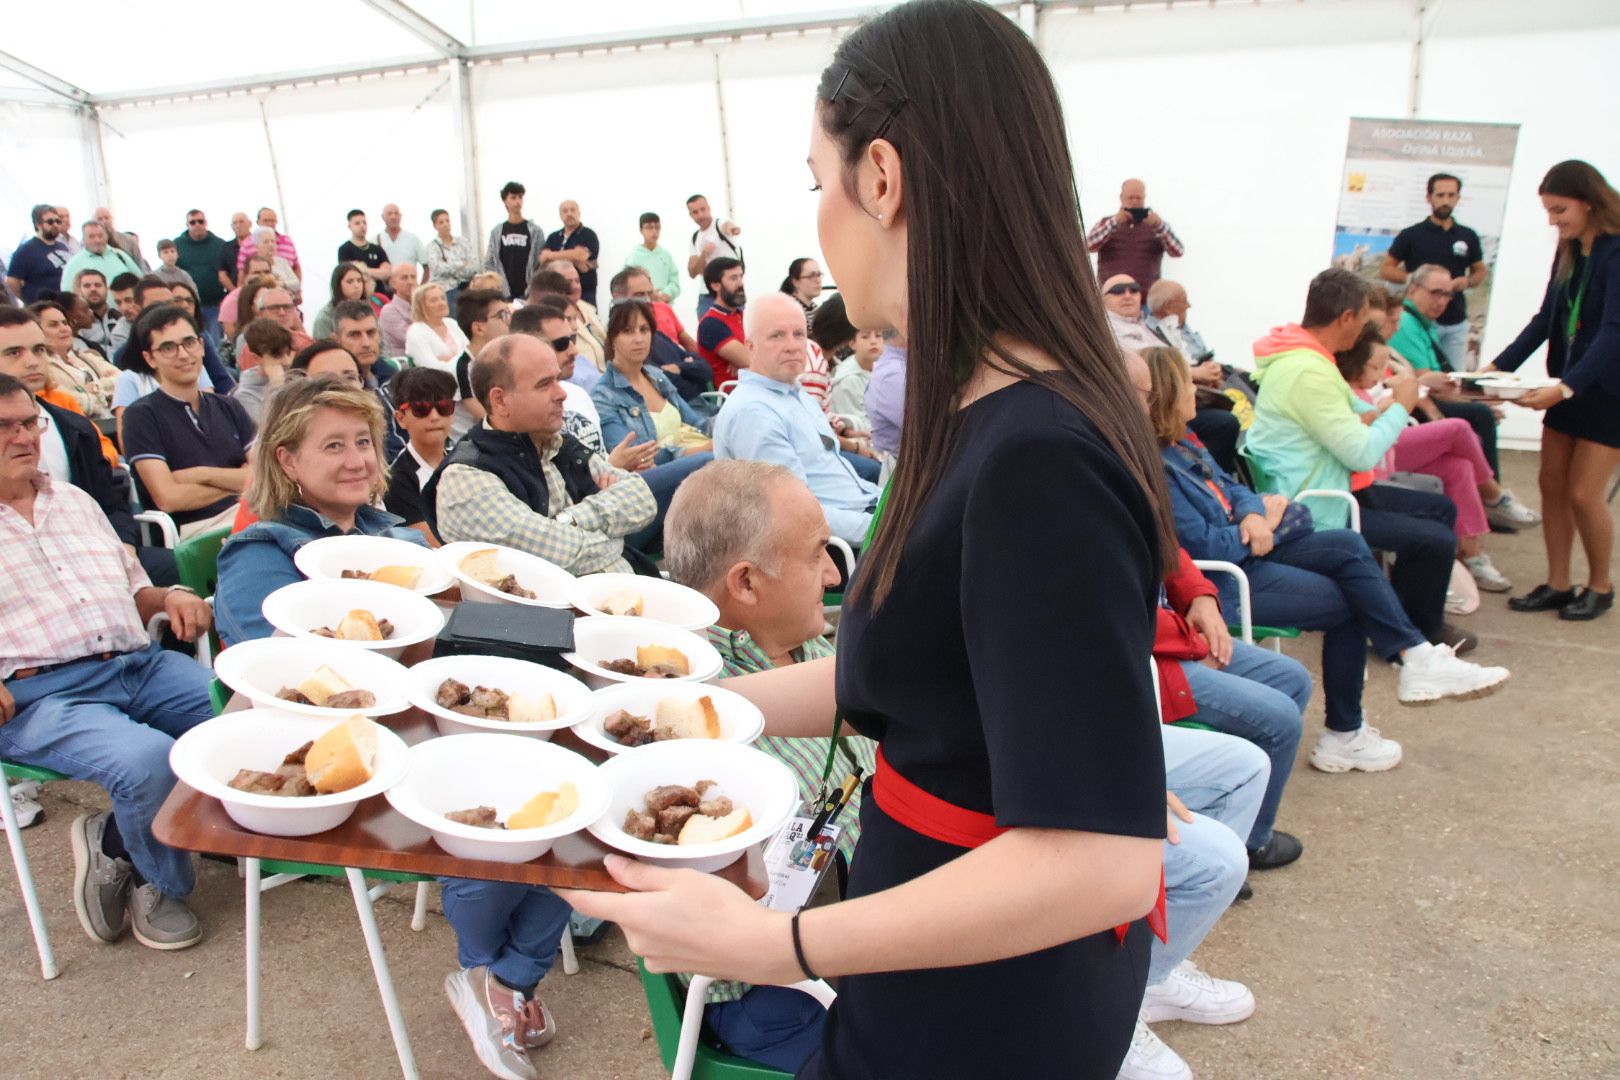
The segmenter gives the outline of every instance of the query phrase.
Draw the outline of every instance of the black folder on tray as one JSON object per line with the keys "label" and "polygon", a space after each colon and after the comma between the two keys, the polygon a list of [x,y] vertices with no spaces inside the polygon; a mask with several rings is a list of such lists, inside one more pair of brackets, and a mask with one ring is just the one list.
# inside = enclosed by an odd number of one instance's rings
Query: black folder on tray
{"label": "black folder on tray", "polygon": [[434,655],[482,655],[504,657],[534,662],[566,671],[571,668],[561,655],[574,649],[573,625],[575,617],[573,611],[524,605],[463,602],[455,607],[437,639]]}

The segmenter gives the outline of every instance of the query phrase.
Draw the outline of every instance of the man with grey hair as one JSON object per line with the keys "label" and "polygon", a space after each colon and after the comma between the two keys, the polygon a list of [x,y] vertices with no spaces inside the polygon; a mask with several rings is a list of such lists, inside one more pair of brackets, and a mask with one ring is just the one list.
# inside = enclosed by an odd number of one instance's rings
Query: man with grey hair
{"label": "man with grey hair", "polygon": [[840,451],[838,438],[821,407],[800,389],[797,380],[807,361],[808,334],[803,307],[783,293],[768,293],[747,308],[747,345],[751,365],[738,372],[738,384],[722,406],[714,426],[715,458],[763,461],[785,467],[806,484],[823,509],[833,533],[855,546],[864,541],[878,497],[877,485],[861,477]]}
{"label": "man with grey hair", "polygon": [[426,262],[426,252],[422,242],[416,234],[402,228],[402,214],[397,204],[389,203],[382,208],[382,217],[386,227],[374,237],[374,242],[383,248],[389,263],[396,269],[405,264],[420,267]]}
{"label": "man with grey hair", "polygon": [[[673,580],[704,593],[718,607],[719,619],[705,634],[723,658],[725,676],[734,677],[795,663],[827,661],[835,650],[823,633],[822,594],[840,578],[827,552],[829,528],[816,497],[788,468],[757,461],[717,461],[689,477],[676,493],[665,522],[665,565]],[[706,999],[705,1020],[736,1054],[788,1072],[800,1068],[818,1043],[826,1011],[806,995],[781,987],[753,987],[739,983],[714,983]],[[778,758],[795,773],[802,800],[817,801],[823,767],[835,752],[831,739],[790,739],[765,736],[754,746]],[[847,864],[859,839],[860,787],[838,818],[833,840],[838,856]],[[875,744],[863,737],[845,735],[848,755],[838,759],[835,781],[856,766],[867,776],[875,770]]]}
{"label": "man with grey hair", "polygon": [[268,226],[257,226],[252,233],[254,244],[253,251],[249,254],[255,254],[266,261],[271,267],[271,274],[293,297],[295,302],[300,298],[301,280],[293,265],[278,253],[277,235],[274,229]]}
{"label": "man with grey hair", "polygon": [[64,289],[70,289],[78,271],[85,268],[99,269],[109,281],[122,273],[140,273],[141,270],[127,253],[110,243],[108,231],[100,222],[92,220],[83,226],[83,246],[79,252],[68,259],[62,270],[61,284]]}
{"label": "man with grey hair", "polygon": [[562,386],[557,355],[550,345],[528,334],[500,336],[480,350],[469,371],[471,388],[485,413],[485,419],[466,433],[422,490],[427,523],[442,542],[469,541],[500,544],[535,554],[575,574],[652,570],[651,562],[626,545],[624,537],[651,522],[657,510],[653,495],[643,478],[612,466],[604,454],[592,451],[563,430],[565,392]]}
{"label": "man with grey hair", "polygon": [[1452,274],[1445,268],[1435,264],[1425,264],[1414,269],[1407,279],[1401,323],[1388,343],[1418,371],[1447,372],[1453,370],[1450,361],[1440,346],[1437,320],[1450,304],[1454,295]]}
{"label": "man with grey hair", "polygon": [[[276,252],[290,267],[299,284],[289,286],[296,294],[301,287],[303,271],[296,248],[290,237],[279,232],[279,219],[275,210],[266,206],[259,209],[256,221],[256,227],[270,229],[275,238]],[[250,255],[256,253],[251,244],[246,253],[238,253],[238,273]]]}
{"label": "man with grey hair", "polygon": [[106,230],[109,243],[129,256],[143,274],[152,272],[150,266],[140,251],[140,241],[136,234],[121,231],[115,228],[112,211],[106,207],[98,207],[93,214],[93,220],[101,224]]}

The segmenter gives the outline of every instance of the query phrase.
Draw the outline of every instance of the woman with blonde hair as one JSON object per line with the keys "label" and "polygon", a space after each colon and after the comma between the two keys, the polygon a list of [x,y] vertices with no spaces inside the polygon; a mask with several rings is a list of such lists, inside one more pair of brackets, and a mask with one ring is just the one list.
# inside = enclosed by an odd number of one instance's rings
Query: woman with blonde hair
{"label": "woman with blonde hair", "polygon": [[448,294],[442,285],[432,282],[417,287],[411,298],[412,322],[405,336],[405,352],[413,367],[436,368],[453,374],[456,359],[468,345],[467,337],[450,313]]}
{"label": "woman with blonde hair", "polygon": [[[1572,159],[1551,167],[1538,190],[1559,239],[1557,255],[1541,308],[1515,340],[1496,359],[1491,367],[1514,372],[1545,342],[1548,374],[1560,381],[1516,399],[1518,405],[1545,411],[1539,474],[1549,579],[1509,605],[1517,611],[1558,610],[1560,619],[1587,622],[1613,607],[1614,591],[1610,568],[1614,529],[1604,490],[1620,461],[1620,194],[1587,162]],[[1588,579],[1585,589],[1572,588],[1571,551],[1578,534],[1586,556]]]}
{"label": "woman with blonde hair", "polygon": [[387,536],[422,544],[422,535],[374,505],[387,486],[387,466],[383,457],[384,415],[375,395],[327,376],[286,382],[270,399],[255,447],[246,501],[259,520],[230,539],[221,552],[215,601],[217,625],[223,640],[234,642],[269,636],[274,631],[262,614],[263,599],[277,588],[304,579],[292,561],[297,550],[312,539],[341,535]]}

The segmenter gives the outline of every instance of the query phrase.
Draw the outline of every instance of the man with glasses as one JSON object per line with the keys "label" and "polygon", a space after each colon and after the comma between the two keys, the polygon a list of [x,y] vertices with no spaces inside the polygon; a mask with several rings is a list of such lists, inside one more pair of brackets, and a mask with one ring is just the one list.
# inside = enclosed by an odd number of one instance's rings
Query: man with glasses
{"label": "man with glasses", "polygon": [[208,670],[180,653],[165,651],[149,640],[144,627],[153,616],[166,613],[176,636],[193,641],[211,625],[210,608],[188,589],[154,587],[88,495],[44,471],[41,448],[44,420],[26,386],[10,375],[0,375],[0,542],[7,554],[0,577],[0,756],[101,785],[112,799],[113,810],[79,816],[71,825],[76,912],[87,935],[98,943],[115,943],[129,925],[138,941],[157,950],[176,950],[196,944],[203,934],[186,901],[195,881],[189,854],[163,845],[152,834],[152,820],[175,784],[168,757],[175,739],[211,716]]}
{"label": "man with glasses", "polygon": [[[261,289],[254,298],[254,310],[252,317],[262,317],[271,319],[289,331],[293,339],[293,352],[300,351],[315,340],[305,330],[299,319],[296,305],[290,292],[283,287]],[[239,370],[246,371],[258,366],[258,356],[244,344],[237,357]]]}
{"label": "man with glasses", "polygon": [[474,360],[490,342],[509,333],[512,310],[510,302],[494,289],[468,289],[458,295],[455,320],[468,340],[468,345],[454,362],[458,406],[452,429],[452,439],[458,440],[485,418],[483,408],[472,387],[471,368]]}
{"label": "man with glasses", "polygon": [[221,342],[221,330],[218,317],[219,307],[228,289],[221,281],[220,268],[226,245],[224,240],[209,230],[206,215],[197,208],[186,213],[186,229],[174,238],[178,267],[189,273],[196,283],[204,330],[217,348]]}
{"label": "man with glasses", "polygon": [[1110,329],[1122,349],[1133,350],[1165,346],[1169,343],[1164,338],[1147,327],[1142,318],[1143,291],[1139,283],[1128,274],[1117,274],[1103,281],[1102,297]]}
{"label": "man with glasses", "polygon": [[56,208],[43,204],[32,207],[31,217],[36,232],[14,251],[6,275],[7,288],[24,304],[30,304],[60,289],[64,278],[64,270],[71,257],[68,246],[63,239],[63,220]]}
{"label": "man with glasses", "polygon": [[1131,277],[1145,291],[1159,279],[1164,255],[1177,258],[1185,253],[1184,245],[1161,216],[1145,204],[1145,184],[1140,179],[1127,179],[1122,185],[1119,211],[1097,222],[1087,235],[1088,250],[1097,254],[1097,276],[1100,281],[1121,273]]}
{"label": "man with glasses", "polygon": [[167,304],[142,314],[130,342],[156,373],[158,388],[130,405],[124,413],[122,429],[125,457],[147,493],[147,502],[172,516],[184,538],[230,523],[248,479],[247,452],[257,432],[243,405],[225,393],[203,393],[198,384],[202,370],[203,344],[196,322],[183,309]]}

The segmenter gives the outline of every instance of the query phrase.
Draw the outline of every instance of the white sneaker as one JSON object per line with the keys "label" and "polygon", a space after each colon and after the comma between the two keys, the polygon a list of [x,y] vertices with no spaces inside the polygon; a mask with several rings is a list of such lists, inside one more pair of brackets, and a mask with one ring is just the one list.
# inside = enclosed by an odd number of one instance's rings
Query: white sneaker
{"label": "white sneaker", "polygon": [[1157,1037],[1140,1018],[1136,1024],[1135,1031],[1129,1050],[1118,1074],[1118,1080],[1193,1080],[1193,1072],[1183,1059]]}
{"label": "white sneaker", "polygon": [[1499,503],[1485,505],[1488,520],[1492,525],[1514,529],[1534,526],[1541,523],[1542,517],[1539,513],[1519,502],[1510,490],[1504,489]]}
{"label": "white sneaker", "polygon": [[31,795],[28,789],[31,787],[33,793],[37,793],[38,787],[36,783],[28,782],[20,782],[11,786],[11,799],[19,829],[27,829],[43,819],[44,809]]}
{"label": "white sneaker", "polygon": [[1407,650],[1403,655],[1399,679],[1398,700],[1404,704],[1431,702],[1448,697],[1466,698],[1486,694],[1507,681],[1510,676],[1509,670],[1503,667],[1487,667],[1458,659],[1450,646],[1425,644]]}
{"label": "white sneaker", "polygon": [[[1489,556],[1483,554],[1463,560],[1475,582],[1480,589],[1488,592],[1499,593],[1511,591],[1512,584],[1493,564]],[[1448,602],[1450,596],[1448,591]]]}
{"label": "white sneaker", "polygon": [[1371,772],[1386,771],[1398,765],[1403,754],[1399,742],[1381,737],[1378,728],[1364,725],[1348,736],[1332,731],[1324,732],[1313,749],[1309,760],[1311,765],[1320,771],[1331,773],[1339,773],[1355,770]]}
{"label": "white sneaker", "polygon": [[1182,962],[1162,982],[1147,987],[1140,1014],[1143,1023],[1177,1020],[1214,1025],[1235,1023],[1247,1019],[1255,1012],[1255,999],[1249,989],[1239,982],[1214,978],[1201,970],[1190,959]]}

